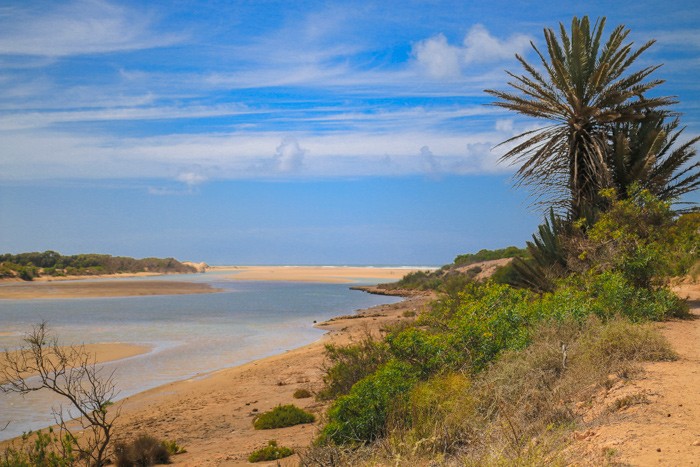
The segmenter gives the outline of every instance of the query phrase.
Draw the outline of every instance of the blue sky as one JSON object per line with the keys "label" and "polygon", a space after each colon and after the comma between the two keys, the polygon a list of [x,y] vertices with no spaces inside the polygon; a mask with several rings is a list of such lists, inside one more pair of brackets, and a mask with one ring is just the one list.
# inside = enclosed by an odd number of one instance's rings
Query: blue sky
{"label": "blue sky", "polygon": [[490,2],[444,1],[360,2],[184,1],[173,2],[83,1],[62,2],[0,1],[0,251],[15,252],[53,249],[65,254],[94,252],[133,256],[169,256],[218,264],[444,264],[463,252],[524,244],[542,218],[525,190],[511,187],[512,167],[498,165],[498,143],[535,123],[488,106],[484,88],[505,88],[507,70],[519,71],[513,54],[534,58],[528,42],[542,45],[542,28],[569,22],[573,15],[608,16],[608,32],[617,24],[627,25],[637,46],[654,37],[658,42],[638,60],[640,65],[664,63],[655,76],[667,80],[658,92],[677,96],[686,138],[699,134],[700,9],[691,2],[667,2],[660,15],[658,2]]}

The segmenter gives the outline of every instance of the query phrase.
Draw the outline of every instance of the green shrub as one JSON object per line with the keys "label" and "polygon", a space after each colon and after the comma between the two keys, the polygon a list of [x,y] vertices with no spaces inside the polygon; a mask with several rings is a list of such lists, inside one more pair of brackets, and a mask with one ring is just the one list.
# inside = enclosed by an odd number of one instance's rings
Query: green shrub
{"label": "green shrub", "polygon": [[263,413],[256,417],[253,423],[255,429],[271,429],[288,427],[300,424],[311,423],[315,421],[315,416],[294,405],[290,404],[288,405],[279,405],[270,411]]}
{"label": "green shrub", "polygon": [[170,455],[176,455],[186,453],[187,451],[184,447],[179,445],[176,440],[164,440],[163,443],[164,446]]}
{"label": "green shrub", "polygon": [[418,380],[418,371],[407,363],[396,360],[391,360],[380,368],[373,374],[356,383],[348,394],[337,399],[330,408],[328,412],[328,423],[321,433],[320,442],[333,442],[337,444],[360,444],[374,440],[385,433],[387,417],[391,408],[403,404],[408,393]]}
{"label": "green shrub", "polygon": [[354,384],[374,372],[380,366],[386,362],[389,357],[388,348],[386,344],[368,335],[359,343],[346,346],[326,345],[325,350],[325,355],[328,362],[324,368],[325,372],[323,379],[325,386],[316,397],[321,400],[329,400],[348,393]]}
{"label": "green shrub", "polygon": [[144,434],[140,435],[130,443],[116,443],[114,448],[115,458],[116,467],[145,467],[157,464],[166,464],[170,463],[170,454],[163,442],[150,435]]}
{"label": "green shrub", "polygon": [[450,341],[450,337],[440,333],[433,333],[414,327],[409,327],[401,331],[389,334],[386,339],[391,353],[397,359],[407,362],[420,372],[421,376],[426,377],[441,370],[458,369],[465,362],[465,355],[457,350]]}
{"label": "green shrub", "polygon": [[302,388],[298,388],[300,389],[295,390],[292,396],[296,399],[308,398],[312,396],[312,394],[308,389]]}
{"label": "green shrub", "polygon": [[0,467],[33,467],[37,466],[58,467],[69,467],[75,465],[76,457],[73,451],[73,439],[67,434],[61,439],[54,432],[53,428],[49,428],[47,432],[38,431],[25,433],[21,438],[21,447],[15,448],[13,444],[5,448],[4,452],[0,453]]}
{"label": "green shrub", "polygon": [[266,461],[276,460],[291,456],[295,452],[291,449],[283,446],[278,446],[276,440],[270,440],[266,446],[255,451],[248,456],[248,461],[252,463]]}
{"label": "green shrub", "polygon": [[483,249],[474,254],[463,254],[456,257],[453,263],[457,266],[464,266],[478,262],[507,258],[512,258],[516,257],[525,258],[529,257],[528,250],[515,247],[516,246],[510,246],[506,248],[493,250]]}

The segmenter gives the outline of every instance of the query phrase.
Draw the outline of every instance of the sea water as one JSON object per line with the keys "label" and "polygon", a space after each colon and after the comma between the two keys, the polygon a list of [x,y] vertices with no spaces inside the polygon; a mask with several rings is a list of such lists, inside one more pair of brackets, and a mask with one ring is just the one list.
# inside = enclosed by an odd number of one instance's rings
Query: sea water
{"label": "sea water", "polygon": [[[151,352],[102,365],[105,372],[113,371],[120,398],[174,381],[195,377],[219,369],[234,366],[301,346],[320,338],[324,331],[313,327],[313,323],[373,306],[396,302],[397,298],[373,295],[349,289],[347,284],[230,281],[219,275],[206,273],[202,275],[172,276],[167,280],[189,280],[208,283],[225,291],[220,293],[84,299],[0,300],[0,349],[16,349],[25,333],[44,320],[53,334],[64,344],[115,342],[147,345],[152,347]],[[52,410],[66,403],[43,390],[24,396],[0,393],[0,428],[9,422],[7,428],[0,432],[0,440],[53,424]]]}

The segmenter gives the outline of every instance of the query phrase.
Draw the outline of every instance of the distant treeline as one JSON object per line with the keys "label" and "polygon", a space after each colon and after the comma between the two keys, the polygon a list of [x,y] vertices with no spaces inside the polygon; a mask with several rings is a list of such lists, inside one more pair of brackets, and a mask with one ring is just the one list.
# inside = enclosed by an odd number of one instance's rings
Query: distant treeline
{"label": "distant treeline", "polygon": [[91,275],[147,272],[162,273],[191,273],[197,270],[192,266],[186,265],[173,258],[152,258],[136,259],[129,257],[114,256],[101,254],[84,254],[64,256],[54,251],[46,251],[15,254],[0,254],[0,278],[19,278],[27,281],[40,276],[58,276]]}

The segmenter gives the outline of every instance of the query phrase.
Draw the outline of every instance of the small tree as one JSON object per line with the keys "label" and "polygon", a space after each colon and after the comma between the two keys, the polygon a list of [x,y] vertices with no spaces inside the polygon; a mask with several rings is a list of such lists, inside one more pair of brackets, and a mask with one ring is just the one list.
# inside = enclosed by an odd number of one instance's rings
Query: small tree
{"label": "small tree", "polygon": [[[48,334],[46,322],[41,322],[24,339],[25,345],[15,351],[6,351],[0,361],[0,392],[24,394],[41,390],[51,391],[68,400],[70,407],[66,409],[62,406],[53,409],[53,413],[60,432],[60,439],[69,439],[69,446],[64,443],[58,447],[64,451],[70,450],[87,465],[100,467],[107,464],[107,448],[111,440],[113,424],[119,413],[118,409],[107,412],[117,394],[112,372],[106,373],[97,365],[96,358],[86,350],[84,346],[60,346],[57,338]],[[84,433],[79,439],[70,426],[73,419]]]}

